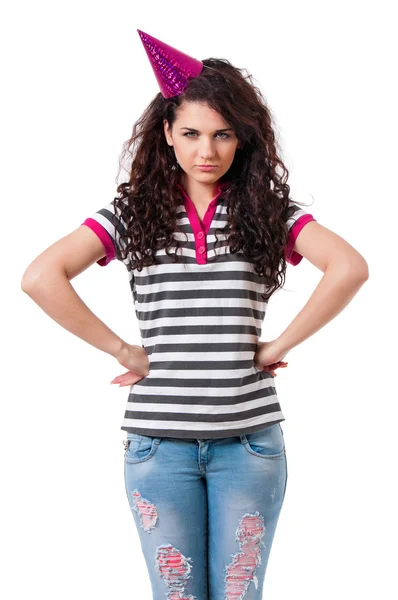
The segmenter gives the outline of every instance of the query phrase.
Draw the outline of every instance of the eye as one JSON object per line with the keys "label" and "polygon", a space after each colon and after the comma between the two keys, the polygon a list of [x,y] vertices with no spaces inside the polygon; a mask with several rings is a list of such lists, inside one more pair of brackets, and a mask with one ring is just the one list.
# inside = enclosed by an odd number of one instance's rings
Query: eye
{"label": "eye", "polygon": [[[215,134],[219,136],[226,136],[220,139],[226,139],[230,137],[230,135],[226,133],[222,132]],[[191,134],[196,135],[198,134],[195,132],[188,132],[182,135],[185,135],[183,136],[191,137]]]}

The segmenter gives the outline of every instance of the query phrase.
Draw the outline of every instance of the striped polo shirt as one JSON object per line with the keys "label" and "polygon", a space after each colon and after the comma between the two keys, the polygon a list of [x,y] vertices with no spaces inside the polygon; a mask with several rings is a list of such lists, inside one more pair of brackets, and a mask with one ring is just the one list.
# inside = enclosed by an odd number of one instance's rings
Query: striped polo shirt
{"label": "striped polo shirt", "polygon": [[[217,232],[219,241],[215,249],[215,229],[226,226],[227,219],[227,204],[222,192],[229,182],[220,183],[201,223],[193,202],[179,185],[184,201],[178,208],[178,222],[183,233],[174,232],[175,238],[187,243],[178,249],[178,263],[162,249],[156,252],[157,264],[138,270],[127,270],[143,347],[149,358],[149,374],[130,387],[121,429],[133,433],[154,436],[203,439],[236,436],[252,432],[285,420],[278,400],[274,375],[256,367],[254,360],[267,306],[261,296],[265,290],[264,278],[259,276],[241,251],[231,255],[225,234]],[[92,229],[102,241],[106,255],[97,262],[101,267],[109,264],[115,257],[115,246],[122,243],[120,232],[126,226],[118,214],[117,232],[112,222],[115,212],[113,200],[82,223]],[[293,250],[295,240],[302,227],[315,218],[290,201],[290,215],[288,219],[289,239],[285,252],[286,260],[293,265],[298,265],[303,257]],[[123,261],[127,269],[129,256]]]}

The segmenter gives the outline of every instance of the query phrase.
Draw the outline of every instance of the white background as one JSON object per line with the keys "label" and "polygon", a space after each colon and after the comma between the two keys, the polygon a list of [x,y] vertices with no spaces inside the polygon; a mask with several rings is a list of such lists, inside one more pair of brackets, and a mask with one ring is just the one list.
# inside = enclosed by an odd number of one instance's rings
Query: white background
{"label": "white background", "polygon": [[[114,198],[119,155],[133,125],[159,89],[136,29],[142,30],[197,58],[222,57],[251,72],[273,112],[294,199],[305,202],[318,222],[342,236],[365,257],[371,276],[346,309],[323,329],[288,353],[289,368],[279,370],[276,385],[286,421],[282,422],[288,461],[288,486],[263,586],[266,600],[396,598],[396,437],[397,421],[395,276],[396,272],[397,164],[396,23],[392,17],[393,2],[333,1],[212,3],[92,1],[37,1],[4,3],[1,16],[2,92],[1,100],[2,304],[2,357],[0,442],[2,473],[1,542],[5,556],[0,594],[8,600],[39,597],[43,600],[133,598],[151,599],[151,587],[132,514],[128,507],[123,478],[124,433],[120,428],[129,389],[109,385],[112,378],[125,371],[112,357],[90,346],[52,321],[19,287],[24,270],[36,256]],[[73,286],[92,311],[127,342],[141,344],[125,265],[114,261],[104,269],[96,265],[73,280]],[[261,340],[271,340],[282,332],[306,302],[323,274],[304,259],[297,267],[289,266],[285,288],[271,299]]]}

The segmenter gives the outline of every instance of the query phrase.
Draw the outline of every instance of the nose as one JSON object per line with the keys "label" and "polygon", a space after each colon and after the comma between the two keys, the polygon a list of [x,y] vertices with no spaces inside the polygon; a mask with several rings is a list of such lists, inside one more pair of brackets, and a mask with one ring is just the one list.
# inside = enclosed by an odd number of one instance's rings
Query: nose
{"label": "nose", "polygon": [[207,161],[212,160],[215,155],[215,147],[212,141],[204,139],[201,143],[199,150],[199,157],[205,161]]}

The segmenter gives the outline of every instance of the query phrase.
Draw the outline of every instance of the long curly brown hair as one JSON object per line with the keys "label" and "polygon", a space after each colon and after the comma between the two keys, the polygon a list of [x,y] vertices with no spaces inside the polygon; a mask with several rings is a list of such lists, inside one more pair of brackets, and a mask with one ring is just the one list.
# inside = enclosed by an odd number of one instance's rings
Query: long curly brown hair
{"label": "long curly brown hair", "polygon": [[178,109],[183,102],[200,102],[217,111],[234,130],[239,141],[231,168],[218,182],[231,182],[223,191],[227,206],[227,225],[215,231],[227,234],[230,252],[243,251],[247,259],[252,262],[256,273],[263,278],[266,291],[263,299],[267,301],[276,290],[284,285],[287,266],[284,253],[288,240],[286,221],[289,216],[290,187],[287,183],[289,172],[278,155],[278,147],[272,124],[272,115],[260,90],[254,85],[252,76],[235,67],[226,59],[209,58],[202,61],[205,66],[199,76],[190,80],[183,93],[173,98],[165,99],[160,92],[155,97],[134,125],[131,138],[125,142],[119,164],[121,170],[126,156],[132,161],[126,170],[129,180],[117,186],[118,195],[114,200],[115,212],[127,224],[125,233],[118,227],[122,248],[116,250],[117,258],[127,261],[129,270],[136,269],[140,272],[144,266],[156,264],[156,250],[165,248],[168,256],[175,247],[174,262],[178,261],[177,250],[181,244],[173,234],[180,230],[177,225],[177,208],[184,201],[179,188],[181,169],[177,164],[173,148],[168,145],[164,133],[163,122],[166,118],[171,128],[176,118]]}

